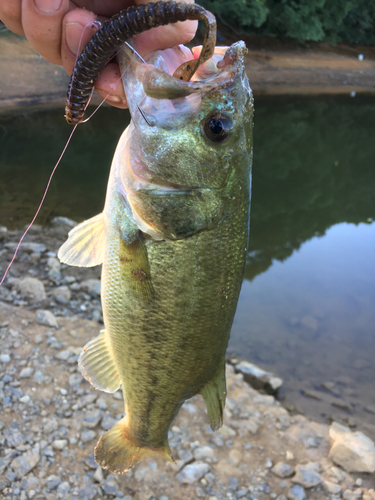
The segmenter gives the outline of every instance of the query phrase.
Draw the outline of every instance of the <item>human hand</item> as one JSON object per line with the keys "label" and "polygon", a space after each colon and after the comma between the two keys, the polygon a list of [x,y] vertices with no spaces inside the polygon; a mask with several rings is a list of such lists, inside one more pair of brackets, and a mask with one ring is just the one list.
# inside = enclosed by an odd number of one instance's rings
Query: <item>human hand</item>
{"label": "human hand", "polygon": [[[63,65],[68,74],[72,73],[77,56],[82,50],[95,31],[93,24],[95,20],[103,21],[128,6],[148,3],[152,0],[73,0],[0,0],[0,18],[9,29],[17,34],[26,36],[32,47],[39,52],[44,59],[55,64]],[[194,37],[197,25],[197,21],[186,21],[182,23],[177,23],[152,29],[135,37],[134,41],[136,49],[143,57],[154,50],[163,49],[188,42]],[[111,61],[101,73],[95,84],[95,89],[108,103],[120,108],[126,108],[127,104],[120,76],[120,71],[117,63]],[[195,0],[183,0],[192,4]]]}

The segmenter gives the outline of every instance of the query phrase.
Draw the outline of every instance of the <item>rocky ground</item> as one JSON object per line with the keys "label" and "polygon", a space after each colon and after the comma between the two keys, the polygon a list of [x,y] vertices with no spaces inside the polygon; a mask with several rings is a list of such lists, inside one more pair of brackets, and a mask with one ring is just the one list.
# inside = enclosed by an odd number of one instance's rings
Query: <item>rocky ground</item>
{"label": "rocky ground", "polygon": [[[97,439],[123,415],[124,408],[121,391],[112,395],[95,391],[77,370],[77,359],[83,345],[99,332],[101,320],[99,268],[86,269],[70,268],[60,264],[56,257],[56,252],[74,223],[65,218],[56,218],[48,228],[34,226],[22,245],[17,259],[0,291],[0,497],[6,499],[69,499],[161,500],[200,499],[216,500],[259,499],[297,500],[312,499],[375,500],[375,444],[361,432],[351,432],[348,428],[334,422],[331,426],[316,423],[301,415],[290,415],[273,396],[258,392],[248,385],[250,367],[233,360],[227,365],[228,397],[223,428],[214,433],[210,430],[203,401],[200,396],[186,402],[171,429],[169,439],[176,464],[169,464],[160,459],[144,461],[122,476],[109,475],[94,463],[93,452]],[[0,270],[2,275],[22,232],[0,228]],[[281,380],[261,374],[271,392],[279,385]]]}

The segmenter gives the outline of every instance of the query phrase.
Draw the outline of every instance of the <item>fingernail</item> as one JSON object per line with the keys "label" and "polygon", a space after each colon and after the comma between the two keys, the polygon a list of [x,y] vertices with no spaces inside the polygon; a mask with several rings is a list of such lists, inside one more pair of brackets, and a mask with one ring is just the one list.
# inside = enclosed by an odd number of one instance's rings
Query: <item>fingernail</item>
{"label": "fingernail", "polygon": [[65,30],[66,44],[69,50],[75,55],[77,54],[78,50],[78,46],[80,42],[82,33],[84,26],[78,23],[67,23]]}
{"label": "fingernail", "polygon": [[52,14],[56,12],[60,8],[62,1],[63,0],[34,0],[35,6],[39,12],[43,13],[44,14]]}

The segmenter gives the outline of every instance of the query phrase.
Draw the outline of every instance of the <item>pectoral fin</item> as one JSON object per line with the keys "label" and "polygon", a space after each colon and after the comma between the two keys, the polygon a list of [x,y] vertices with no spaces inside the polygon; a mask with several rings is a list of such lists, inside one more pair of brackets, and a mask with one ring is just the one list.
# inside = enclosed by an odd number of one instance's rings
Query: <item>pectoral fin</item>
{"label": "pectoral fin", "polygon": [[89,381],[96,389],[106,392],[113,393],[119,389],[122,383],[120,377],[113,355],[106,330],[102,330],[97,337],[86,344],[79,358],[78,365],[81,372],[85,379]]}
{"label": "pectoral fin", "polygon": [[205,385],[200,392],[203,397],[205,402],[210,423],[212,430],[216,430],[222,426],[223,422],[223,414],[225,405],[226,395],[225,363],[222,363],[211,381]]}
{"label": "pectoral fin", "polygon": [[105,234],[103,213],[102,213],[78,225],[70,231],[68,239],[61,247],[58,252],[58,258],[64,263],[72,266],[85,267],[92,267],[100,264],[104,261],[105,243]]}

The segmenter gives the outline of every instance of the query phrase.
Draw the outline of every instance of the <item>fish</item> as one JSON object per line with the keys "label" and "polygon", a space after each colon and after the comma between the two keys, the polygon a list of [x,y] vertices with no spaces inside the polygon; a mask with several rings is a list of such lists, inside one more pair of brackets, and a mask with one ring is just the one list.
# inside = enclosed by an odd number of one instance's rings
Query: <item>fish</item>
{"label": "fish", "polygon": [[60,261],[69,265],[87,267],[102,264],[101,291],[104,329],[84,347],[79,359],[79,368],[83,376],[98,390],[113,393],[122,387],[125,416],[100,438],[95,448],[95,461],[113,474],[123,473],[146,457],[158,457],[174,462],[168,442],[168,431],[184,402],[197,394],[203,395],[211,428],[216,431],[222,424],[226,396],[225,355],[245,268],[249,230],[251,168],[252,162],[253,97],[244,68],[245,43],[237,42],[228,48],[217,47],[211,58],[200,66],[190,81],[181,81],[173,77],[176,68],[193,57],[197,60],[202,48],[188,49],[182,46],[156,52],[146,64],[130,47],[124,47],[119,56],[124,88],[130,108],[131,122],[120,138],[112,162],[103,212],[73,228],[58,253]]}

